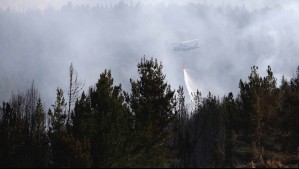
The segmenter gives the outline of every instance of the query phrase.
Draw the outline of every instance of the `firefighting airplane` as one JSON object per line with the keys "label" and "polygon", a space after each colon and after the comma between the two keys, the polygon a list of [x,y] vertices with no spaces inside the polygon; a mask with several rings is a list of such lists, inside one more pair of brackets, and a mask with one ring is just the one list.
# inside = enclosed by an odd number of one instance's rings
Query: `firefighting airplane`
{"label": "firefighting airplane", "polygon": [[194,40],[190,40],[181,42],[176,42],[172,43],[174,44],[174,46],[173,50],[176,51],[183,51],[183,52],[198,48],[199,48],[198,43],[198,39],[192,39]]}

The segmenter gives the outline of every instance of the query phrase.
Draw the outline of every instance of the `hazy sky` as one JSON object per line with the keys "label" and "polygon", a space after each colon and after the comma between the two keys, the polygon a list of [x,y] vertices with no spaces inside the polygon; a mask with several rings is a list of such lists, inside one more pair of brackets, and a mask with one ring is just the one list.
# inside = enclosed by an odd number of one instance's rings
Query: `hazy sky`
{"label": "hazy sky", "polygon": [[[163,62],[167,81],[171,84],[173,89],[178,89],[178,85],[183,85],[186,90],[182,65],[187,65],[189,78],[192,82],[192,86],[196,86],[206,95],[208,91],[221,97],[231,91],[237,94],[239,78],[247,80],[251,66],[258,65],[260,74],[265,75],[267,66],[270,65],[279,83],[283,74],[290,80],[299,64],[299,1],[257,0],[233,0],[229,1],[211,0],[200,0],[186,1],[180,0],[158,1],[153,0],[143,1],[132,0],[128,1],[110,0],[89,0],[85,1],[73,0],[71,4],[64,0],[0,0],[0,71],[0,100],[7,100],[12,90],[16,91],[28,88],[33,80],[41,92],[42,99],[49,105],[54,102],[57,85],[67,91],[68,75],[68,67],[72,61],[75,68],[78,72],[79,78],[85,81],[86,88],[96,83],[100,74],[106,69],[111,69],[116,83],[122,83],[125,90],[130,90],[129,79],[137,80],[137,64],[144,55],[148,58],[153,57]],[[199,38],[199,49],[185,52],[174,52],[172,48],[173,42],[181,41]]]}
{"label": "hazy sky", "polygon": [[[267,7],[272,7],[278,5],[282,5],[287,8],[299,8],[296,4],[296,0],[72,0],[71,2],[75,5],[85,5],[94,6],[99,4],[108,6],[118,4],[116,3],[122,2],[132,4],[141,3],[146,5],[151,4],[165,3],[166,4],[175,4],[184,5],[190,3],[198,3],[212,5],[223,5],[242,6],[246,6],[246,8],[251,10],[256,9]],[[61,8],[64,5],[70,2],[69,0],[0,0],[0,8],[5,9],[9,8],[19,10],[36,9],[40,9],[42,10],[48,8],[49,6],[57,8]]]}

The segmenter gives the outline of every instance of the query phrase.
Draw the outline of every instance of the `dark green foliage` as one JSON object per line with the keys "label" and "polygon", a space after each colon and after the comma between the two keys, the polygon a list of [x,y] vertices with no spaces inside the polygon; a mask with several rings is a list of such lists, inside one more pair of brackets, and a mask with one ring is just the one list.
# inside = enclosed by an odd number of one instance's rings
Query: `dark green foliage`
{"label": "dark green foliage", "polygon": [[236,136],[239,132],[239,127],[242,123],[237,120],[241,118],[237,116],[241,113],[240,112],[239,107],[233,97],[233,93],[229,93],[227,97],[226,95],[223,100],[222,107],[223,110],[225,114],[224,113],[225,133],[225,159],[225,165],[230,167],[234,166],[234,160],[236,157],[236,153],[235,155],[234,150],[237,144],[238,144],[236,140]]}
{"label": "dark green foliage", "polygon": [[[187,128],[189,126],[187,126],[189,118],[188,110],[185,104],[185,98],[183,88],[181,85],[177,91],[177,95],[176,102],[177,102],[175,116],[175,123],[174,130],[175,136],[173,142],[174,145],[177,153],[177,159],[179,159],[182,157],[186,156],[186,149],[185,144]],[[184,166],[182,160],[180,160],[173,163],[174,167]]]}
{"label": "dark green foliage", "polygon": [[48,156],[49,141],[46,132],[46,121],[44,109],[40,99],[39,97],[35,110],[35,114],[33,114],[32,119],[31,138],[33,162],[33,166],[36,167],[45,167],[49,164],[47,164]]}
{"label": "dark green foliage", "polygon": [[214,166],[221,167],[223,164],[224,157],[221,157],[220,154],[223,154],[224,148],[223,150],[224,136],[224,128],[223,113],[220,109],[220,101],[214,96],[210,93],[208,94],[207,98],[202,98],[200,94],[197,92],[194,97],[195,105],[193,116],[190,122],[190,134],[194,135],[193,138],[193,149],[194,153],[193,156],[201,160],[191,161],[191,167],[199,166],[208,167]]}
{"label": "dark green foliage", "polygon": [[72,131],[68,131],[66,125],[67,127],[67,116],[66,105],[62,89],[57,88],[57,94],[56,101],[54,105],[52,105],[53,109],[48,112],[49,118],[49,123],[50,121],[48,135],[50,140],[51,156],[51,161],[50,166],[55,167],[91,167],[90,146],[90,138],[83,138],[79,139],[75,137]]}
{"label": "dark green foliage", "polygon": [[53,113],[50,109],[48,113],[50,122],[49,125],[49,132],[52,133],[57,133],[63,130],[65,130],[66,118],[67,118],[66,111],[66,105],[65,100],[63,94],[63,90],[58,88],[57,87],[56,93],[57,91],[56,100],[56,101],[54,105],[52,105],[53,109]]}
{"label": "dark green foliage", "polygon": [[173,127],[175,106],[174,91],[171,90],[170,85],[164,82],[165,76],[162,72],[162,63],[158,64],[157,60],[152,59],[148,60],[144,57],[138,65],[138,72],[140,76],[140,79],[136,81],[131,80],[132,89],[131,94],[127,94],[126,99],[131,109],[134,116],[134,136],[137,141],[134,150],[137,154],[143,151],[143,154],[136,157],[137,162],[136,166],[154,166],[159,167],[169,165],[168,158],[169,153],[167,153],[168,149],[167,144],[173,135],[171,132]]}
{"label": "dark green foliage", "polygon": [[158,130],[162,130],[168,125],[170,120],[172,120],[174,105],[174,91],[171,91],[170,87],[171,86],[164,82],[165,76],[162,72],[162,64],[158,64],[157,60],[146,60],[144,57],[138,65],[138,71],[140,75],[140,80],[135,81],[131,80],[132,88],[132,92],[130,96],[131,97],[127,97],[128,102],[132,110],[136,117],[136,128],[143,130],[147,128],[151,125]]}
{"label": "dark green foliage", "polygon": [[270,67],[268,67],[267,76],[263,78],[258,75],[257,71],[258,67],[253,67],[251,73],[249,77],[249,82],[247,83],[240,82],[240,94],[242,101],[242,110],[247,114],[248,120],[248,126],[245,126],[248,133],[247,144],[251,144],[251,154],[255,160],[261,160],[267,151],[279,151],[273,143],[276,138],[277,128],[275,120],[277,116],[278,109],[279,103],[279,92],[276,86],[276,80],[273,76],[273,72],[272,72]]}
{"label": "dark green foliage", "polygon": [[50,140],[51,146],[52,164],[50,164],[54,167],[69,167],[70,165],[69,156],[70,149],[69,151],[69,146],[66,139],[67,137],[67,133],[65,125],[66,123],[66,105],[62,89],[57,88],[56,93],[56,100],[54,105],[52,105],[53,109],[53,112],[50,108],[48,112],[49,120],[49,128],[48,135]]}
{"label": "dark green foliage", "polygon": [[91,105],[95,112],[94,117],[96,124],[94,129],[96,134],[92,137],[94,149],[92,151],[94,163],[94,167],[112,167],[123,166],[125,162],[127,157],[121,155],[128,150],[128,145],[127,138],[129,137],[128,133],[129,127],[129,114],[128,110],[125,106],[124,101],[124,97],[122,93],[121,85],[113,86],[113,80],[111,76],[111,71],[106,70],[101,74],[95,89],[97,90],[93,91],[91,90]]}
{"label": "dark green foliage", "polygon": [[269,65],[266,77],[261,77],[258,73],[258,67],[253,66],[247,81],[240,80],[239,87],[241,92],[234,98],[232,92],[220,99],[210,93],[204,98],[199,91],[193,94],[192,105],[186,106],[183,87],[179,87],[176,94],[165,81],[165,76],[162,71],[163,65],[152,58],[148,60],[143,57],[138,65],[139,78],[135,81],[131,79],[131,93],[123,92],[121,85],[114,85],[111,70],[106,70],[101,74],[95,87],[90,87],[87,95],[83,90],[81,97],[77,97],[73,110],[71,105],[67,108],[62,89],[57,88],[55,103],[46,116],[43,105],[37,90],[33,85],[25,92],[12,95],[10,102],[4,102],[0,110],[0,167],[295,167],[299,144],[299,66],[295,76],[289,81],[283,78],[279,88]]}
{"label": "dark green foliage", "polygon": [[0,142],[1,142],[0,151],[0,166],[7,167],[47,167],[48,151],[48,140],[46,135],[45,126],[45,116],[41,102],[38,98],[38,92],[32,84],[31,88],[26,91],[26,94],[19,93],[18,95],[12,95],[11,103],[3,103],[2,112],[1,110],[0,133],[1,137]]}
{"label": "dark green foliage", "polygon": [[9,159],[14,159],[14,154],[15,154],[13,145],[14,146],[12,141],[15,133],[14,132],[14,126],[16,126],[16,116],[15,114],[8,103],[3,103],[2,114],[0,130],[1,135],[0,140],[1,138],[1,147],[0,151],[1,155],[0,154],[1,161],[0,159],[1,165],[1,166],[6,167],[13,166],[12,162],[10,161],[14,161]]}
{"label": "dark green foliage", "polygon": [[279,112],[278,123],[281,127],[281,140],[284,145],[282,150],[292,153],[296,152],[296,150],[299,146],[299,125],[298,121],[299,117],[299,66],[298,66],[295,77],[294,77],[288,82],[285,80],[283,81],[280,89],[281,91],[281,100],[282,98],[281,106]]}
{"label": "dark green foliage", "polygon": [[83,92],[80,99],[76,101],[74,110],[71,117],[72,117],[72,122],[73,126],[72,127],[73,131],[72,131],[76,137],[80,139],[84,139],[86,137],[90,138],[91,136],[95,134],[94,128],[95,129],[94,111],[92,111],[90,97],[85,95],[85,93]]}
{"label": "dark green foliage", "polygon": [[80,99],[76,101],[74,112],[72,115],[72,131],[77,139],[81,140],[87,139],[92,147],[90,150],[90,161],[93,161],[92,166],[95,167],[114,167],[127,165],[127,157],[122,154],[128,154],[130,134],[129,131],[131,121],[129,109],[125,106],[121,86],[113,86],[113,80],[111,76],[111,71],[106,70],[101,74],[95,89],[90,88],[87,97],[83,91]]}

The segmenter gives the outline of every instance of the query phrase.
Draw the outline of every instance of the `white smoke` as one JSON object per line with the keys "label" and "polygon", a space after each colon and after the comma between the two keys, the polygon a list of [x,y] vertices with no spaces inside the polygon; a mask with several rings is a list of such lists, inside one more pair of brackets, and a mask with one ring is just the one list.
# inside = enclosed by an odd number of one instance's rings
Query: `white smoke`
{"label": "white smoke", "polygon": [[0,9],[11,9],[17,11],[24,11],[32,9],[44,10],[50,7],[57,9],[61,9],[64,5],[68,4],[72,4],[76,6],[88,6],[93,7],[98,5],[112,7],[120,3],[123,3],[133,5],[139,4],[148,5],[162,4],[169,5],[175,4],[178,5],[199,4],[204,4],[209,6],[213,5],[214,6],[224,6],[229,5],[233,7],[242,7],[246,6],[250,10],[256,10],[268,7],[274,7],[279,5],[286,9],[291,9],[298,10],[298,6],[296,0],[260,0],[256,1],[248,0],[225,0],[227,1],[219,0],[214,0],[210,1],[204,0],[183,0],[185,1],[179,0],[87,0],[89,1],[83,0],[12,0],[0,0]]}
{"label": "white smoke", "polygon": [[[0,101],[8,99],[12,90],[22,90],[34,80],[35,84],[41,91],[42,100],[49,104],[55,102],[55,91],[57,86],[67,90],[68,65],[72,62],[81,79],[85,81],[86,90],[97,82],[100,73],[105,69],[111,69],[116,84],[121,83],[124,91],[130,91],[130,77],[134,80],[138,78],[136,66],[142,56],[152,57],[156,58],[163,63],[163,73],[167,74],[166,79],[173,89],[178,89],[178,86],[186,84],[189,96],[186,92],[186,99],[198,89],[205,96],[210,90],[212,94],[220,97],[229,92],[238,93],[238,83],[240,79],[247,79],[251,66],[257,65],[263,77],[266,73],[266,69],[269,64],[279,82],[282,75],[289,80],[299,63],[299,33],[298,29],[299,25],[299,1],[262,0],[258,1],[216,0],[211,1],[201,0],[166,0],[160,3],[152,3],[163,0],[91,0],[87,1],[79,0],[73,0],[68,4],[69,0],[0,0]],[[192,39],[199,39],[198,49],[182,52],[176,52],[170,47],[172,43],[186,41]],[[193,68],[182,71],[180,64],[188,65]],[[34,11],[39,8],[43,11]],[[19,10],[25,12],[14,12]]]}

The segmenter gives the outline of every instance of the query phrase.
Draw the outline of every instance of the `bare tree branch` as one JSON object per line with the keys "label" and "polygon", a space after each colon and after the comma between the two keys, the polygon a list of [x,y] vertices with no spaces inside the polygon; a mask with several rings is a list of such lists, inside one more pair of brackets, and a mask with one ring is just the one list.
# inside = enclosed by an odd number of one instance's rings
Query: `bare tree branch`
{"label": "bare tree branch", "polygon": [[85,83],[81,82],[83,81],[78,80],[78,75],[74,68],[72,62],[69,68],[69,74],[70,78],[69,85],[69,89],[68,93],[69,99],[69,104],[68,113],[72,112],[71,111],[71,108],[72,106],[75,102],[78,97],[79,93],[83,88],[85,84]]}

